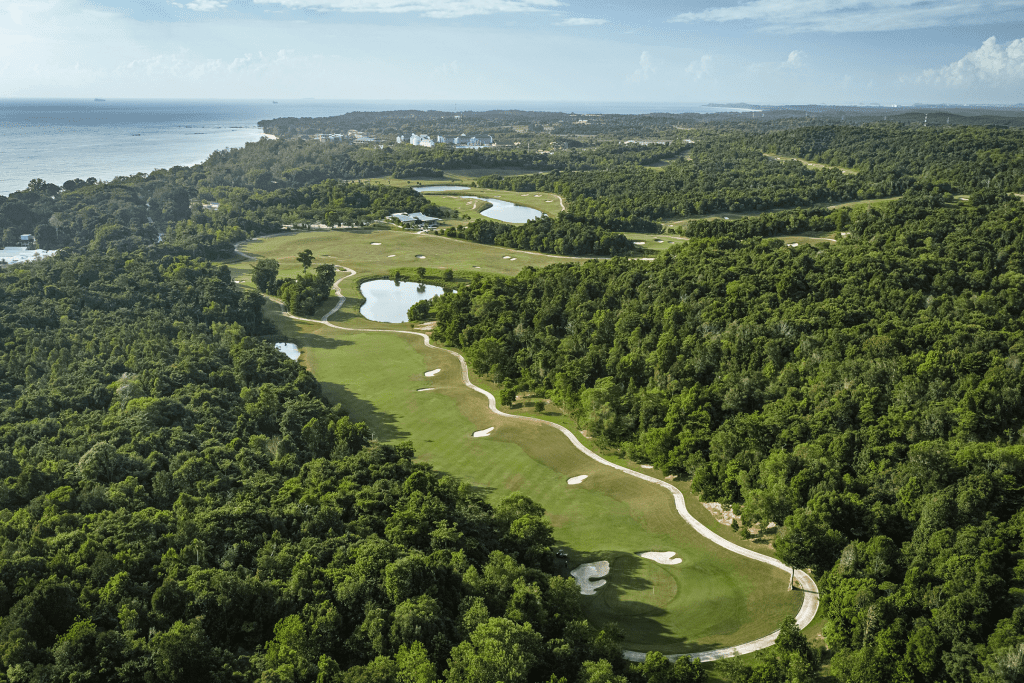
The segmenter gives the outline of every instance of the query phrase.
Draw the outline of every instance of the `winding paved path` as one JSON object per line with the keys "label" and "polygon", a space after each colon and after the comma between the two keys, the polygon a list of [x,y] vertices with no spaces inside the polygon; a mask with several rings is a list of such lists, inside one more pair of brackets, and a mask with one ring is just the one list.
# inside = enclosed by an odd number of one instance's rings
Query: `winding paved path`
{"label": "winding paved path", "polygon": [[[721,537],[706,527],[688,511],[682,492],[671,483],[633,470],[606,460],[582,444],[570,430],[561,425],[534,417],[506,413],[500,410],[493,395],[470,381],[468,366],[464,358],[457,352],[431,344],[429,335],[421,332],[387,329],[348,328],[329,322],[329,318],[342,308],[346,300],[339,287],[342,281],[357,274],[353,269],[342,267],[348,274],[334,282],[334,288],[339,297],[338,303],[320,319],[321,323],[338,330],[358,332],[382,332],[420,336],[427,347],[451,354],[459,361],[464,385],[486,397],[490,411],[504,417],[541,424],[558,430],[582,453],[598,463],[665,489],[672,494],[677,512],[694,530],[709,541],[729,551],[755,561],[767,564],[789,573],[792,569],[781,561],[740,546]],[[670,661],[685,656],[706,662],[754,652],[772,646],[780,632],[776,631],[762,638],[732,647],[694,653],[668,655]],[[817,587],[811,576],[798,569],[795,573],[795,586],[805,593],[801,608],[796,616],[796,624],[802,629],[807,627],[816,615],[819,603]],[[645,653],[626,650],[623,655],[630,661],[644,661]],[[297,320],[312,321],[286,312],[281,314]]]}

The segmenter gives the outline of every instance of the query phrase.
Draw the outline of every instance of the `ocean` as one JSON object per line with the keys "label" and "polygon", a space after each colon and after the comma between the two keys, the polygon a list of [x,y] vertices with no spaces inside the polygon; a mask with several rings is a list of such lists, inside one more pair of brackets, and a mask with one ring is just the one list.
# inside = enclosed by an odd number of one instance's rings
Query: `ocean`
{"label": "ocean", "polygon": [[[340,101],[318,100],[255,101],[169,100],[107,100],[0,99],[0,196],[24,189],[32,178],[40,178],[58,185],[69,179],[94,177],[102,181],[161,168],[202,163],[213,151],[241,146],[262,137],[257,121],[280,117],[314,117],[339,115],[351,111],[375,111],[405,109],[455,110],[453,102]],[[726,109],[683,103],[468,102],[457,105],[462,110],[516,109],[576,113],[636,114],[655,112],[695,112],[710,113]]]}

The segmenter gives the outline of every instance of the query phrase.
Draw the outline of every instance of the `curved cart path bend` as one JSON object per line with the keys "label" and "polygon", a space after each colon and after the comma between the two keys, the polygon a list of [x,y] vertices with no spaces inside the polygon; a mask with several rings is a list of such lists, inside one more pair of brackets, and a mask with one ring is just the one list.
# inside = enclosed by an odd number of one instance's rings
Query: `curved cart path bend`
{"label": "curved cart path bend", "polygon": [[[677,512],[694,530],[709,541],[727,550],[752,560],[770,565],[788,573],[792,571],[791,567],[776,559],[745,548],[723,538],[706,527],[688,511],[682,492],[671,483],[630,469],[606,460],[583,445],[571,431],[561,425],[537,418],[506,413],[498,409],[495,396],[470,382],[468,366],[464,358],[454,351],[431,344],[429,336],[421,332],[387,329],[346,328],[328,321],[344,305],[346,298],[341,294],[339,286],[342,281],[356,274],[351,268],[343,268],[348,273],[333,284],[340,301],[319,322],[339,330],[358,332],[385,332],[395,334],[415,335],[421,337],[427,347],[451,354],[459,361],[464,385],[486,397],[491,412],[508,418],[542,424],[559,431],[582,453],[598,463],[665,489],[672,494]],[[670,661],[685,656],[706,662],[754,652],[771,646],[778,637],[778,630],[762,638],[732,647],[701,652],[669,655]],[[818,589],[812,578],[802,570],[795,570],[794,587],[804,592],[801,608],[796,616],[796,622],[799,628],[806,628],[814,618],[818,609]],[[629,661],[643,661],[647,654],[628,650],[623,654]],[[284,316],[306,321],[312,320],[283,312]]]}

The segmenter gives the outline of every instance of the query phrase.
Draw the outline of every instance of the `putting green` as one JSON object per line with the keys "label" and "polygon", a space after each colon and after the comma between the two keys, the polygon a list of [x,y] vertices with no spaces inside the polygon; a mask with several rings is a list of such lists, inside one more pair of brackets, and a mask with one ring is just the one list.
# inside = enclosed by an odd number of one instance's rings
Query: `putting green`
{"label": "putting green", "polygon": [[[588,618],[598,627],[617,625],[625,635],[624,648],[637,651],[694,652],[737,645],[765,636],[777,628],[783,617],[798,612],[803,593],[787,590],[788,576],[779,570],[742,557],[709,542],[677,516],[671,494],[595,462],[547,426],[495,415],[489,411],[486,399],[463,385],[458,360],[446,352],[425,347],[419,337],[373,332],[343,331],[316,323],[288,319],[276,313],[277,305],[267,308],[280,331],[303,350],[302,360],[321,382],[328,397],[348,407],[354,420],[366,421],[381,441],[412,440],[419,458],[474,485],[492,502],[519,490],[545,507],[556,537],[569,553],[566,572],[581,563],[608,560],[611,566],[606,585],[582,599]],[[682,563],[663,566],[636,555],[646,551],[675,551]],[[588,474],[583,483],[569,487],[567,478]],[[488,437],[473,438],[474,431],[495,427]],[[429,379],[424,373],[439,368],[441,372]]]}

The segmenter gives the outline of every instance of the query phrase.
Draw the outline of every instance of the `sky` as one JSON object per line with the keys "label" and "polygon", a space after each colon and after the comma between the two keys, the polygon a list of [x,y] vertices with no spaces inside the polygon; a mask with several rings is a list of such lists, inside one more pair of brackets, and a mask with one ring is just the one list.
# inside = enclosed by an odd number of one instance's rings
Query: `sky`
{"label": "sky", "polygon": [[0,0],[0,98],[58,98],[305,99],[451,102],[463,107],[478,102],[557,102],[821,104],[1010,104],[1024,102],[1024,2],[1018,0],[656,0],[642,3],[615,0],[63,0]]}

